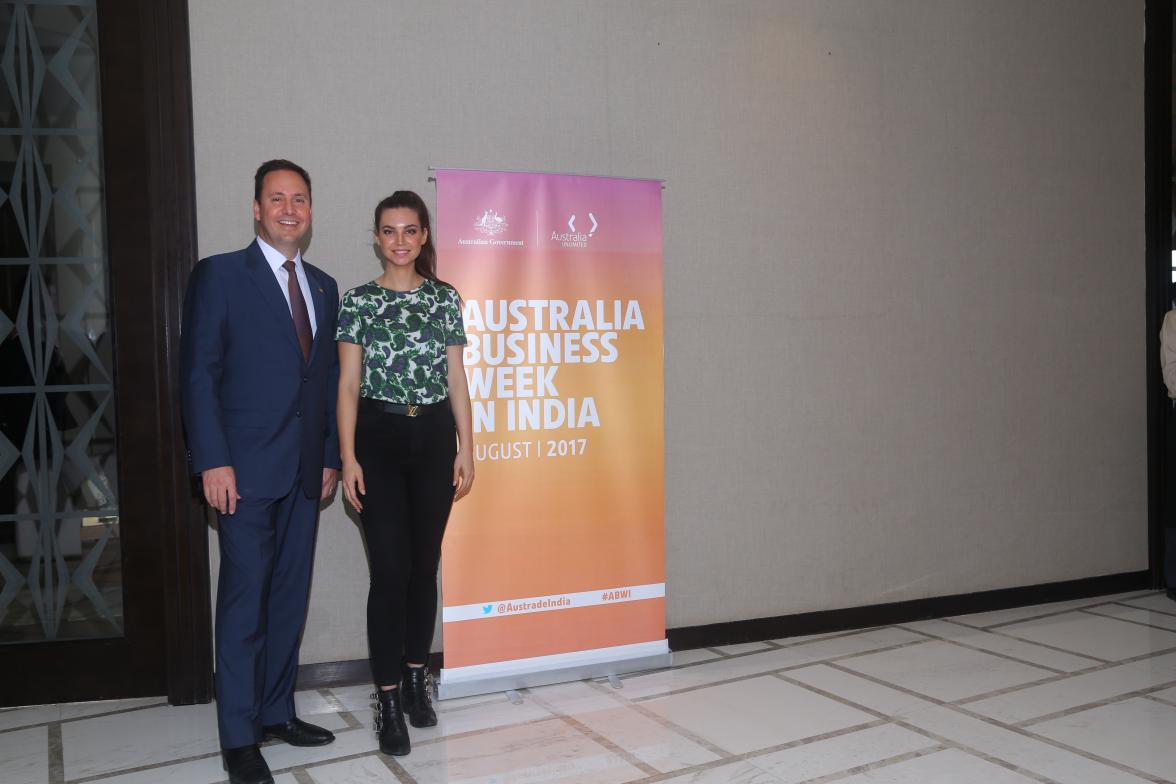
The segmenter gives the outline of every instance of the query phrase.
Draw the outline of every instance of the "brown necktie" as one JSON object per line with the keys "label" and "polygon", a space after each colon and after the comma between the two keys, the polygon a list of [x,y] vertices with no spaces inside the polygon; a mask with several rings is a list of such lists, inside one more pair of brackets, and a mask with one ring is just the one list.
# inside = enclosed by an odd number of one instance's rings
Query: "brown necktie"
{"label": "brown necktie", "polygon": [[313,336],[306,303],[297,278],[294,261],[286,260],[282,266],[288,271],[288,290],[292,317],[304,358],[308,362],[310,353]]}

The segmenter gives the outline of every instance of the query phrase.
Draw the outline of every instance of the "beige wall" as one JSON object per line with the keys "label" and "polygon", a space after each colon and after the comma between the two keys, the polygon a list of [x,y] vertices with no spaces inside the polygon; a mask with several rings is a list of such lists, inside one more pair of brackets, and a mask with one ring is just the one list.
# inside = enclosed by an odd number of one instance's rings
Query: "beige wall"
{"label": "beige wall", "polygon": [[[673,627],[901,600],[1137,570],[1146,568],[1143,206],[1143,2],[998,0],[749,2],[391,2],[387,0],[190,0],[200,252],[206,254],[241,247],[250,239],[251,172],[262,159],[281,155],[303,163],[314,177],[314,237],[308,256],[349,288],[378,274],[367,233],[372,206],[395,187],[415,188],[433,204],[429,165],[643,176],[665,178],[668,626]],[[322,516],[303,662],[364,658],[366,572],[358,532],[338,500]]]}

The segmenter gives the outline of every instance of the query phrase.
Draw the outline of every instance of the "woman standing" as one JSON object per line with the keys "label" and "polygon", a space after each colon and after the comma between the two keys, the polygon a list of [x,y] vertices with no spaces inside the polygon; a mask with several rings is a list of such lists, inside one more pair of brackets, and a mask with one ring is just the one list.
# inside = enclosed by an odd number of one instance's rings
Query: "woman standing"
{"label": "woman standing", "polygon": [[427,660],[433,636],[437,602],[436,578],[444,530],[453,502],[469,493],[474,477],[470,404],[463,362],[464,330],[458,293],[436,276],[436,258],[426,204],[415,192],[399,190],[376,205],[373,231],[384,269],[379,278],[348,291],[342,300],[337,331],[340,371],[337,411],[344,495],[360,515],[366,542],[370,573],[367,622],[372,672],[377,687],[376,728],[382,752],[400,756],[411,750],[403,713],[415,728],[436,725]]}

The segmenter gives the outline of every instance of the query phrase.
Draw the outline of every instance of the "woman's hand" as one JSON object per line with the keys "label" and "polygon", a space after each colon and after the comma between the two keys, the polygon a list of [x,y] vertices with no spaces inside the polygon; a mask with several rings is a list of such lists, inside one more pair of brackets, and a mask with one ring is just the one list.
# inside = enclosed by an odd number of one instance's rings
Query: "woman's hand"
{"label": "woman's hand", "polygon": [[455,489],[454,502],[458,501],[470,492],[474,479],[474,464],[472,453],[466,450],[459,450],[454,463],[453,482]]}
{"label": "woman's hand", "polygon": [[366,494],[362,469],[358,462],[349,461],[344,463],[342,471],[342,484],[344,496],[357,512],[362,512],[363,507],[359,497]]}

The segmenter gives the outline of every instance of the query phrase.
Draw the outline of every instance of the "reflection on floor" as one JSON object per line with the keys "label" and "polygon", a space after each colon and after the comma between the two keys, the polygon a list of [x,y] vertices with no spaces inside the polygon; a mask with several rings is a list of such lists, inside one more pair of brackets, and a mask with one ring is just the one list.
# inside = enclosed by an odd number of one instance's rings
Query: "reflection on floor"
{"label": "reflection on floor", "polygon": [[[800,782],[1000,784],[1019,782],[1098,784],[1176,780],[1176,604],[1160,593],[1133,593],[850,632],[680,652],[672,669],[625,677],[619,690],[601,679],[526,690],[519,705],[498,694],[441,702],[439,727],[412,731],[413,752],[399,759],[379,755],[371,728],[370,687],[333,688],[297,694],[300,716],[335,730],[335,744],[310,750],[272,743],[263,749],[279,784],[577,782],[672,782],[676,784],[796,784]],[[9,784],[70,782],[200,784],[223,781],[213,706],[172,707],[150,700],[31,707],[0,711],[0,781]]]}

